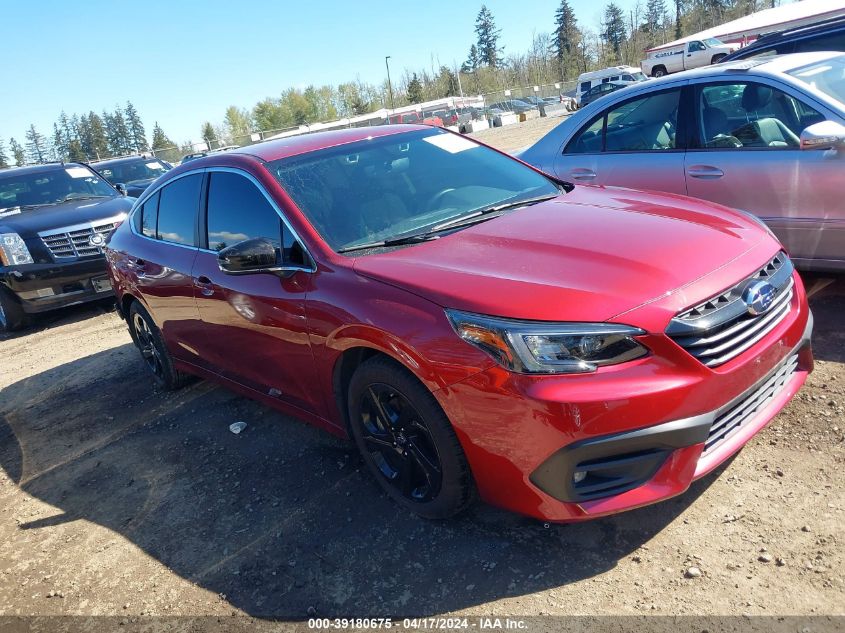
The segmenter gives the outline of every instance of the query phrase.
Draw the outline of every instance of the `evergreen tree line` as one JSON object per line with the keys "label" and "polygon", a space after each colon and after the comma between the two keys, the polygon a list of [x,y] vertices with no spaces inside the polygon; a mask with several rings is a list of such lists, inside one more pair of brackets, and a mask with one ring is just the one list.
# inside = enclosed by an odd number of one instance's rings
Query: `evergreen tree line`
{"label": "evergreen tree line", "polygon": [[[548,16],[548,30],[535,33],[528,52],[507,53],[501,43],[501,32],[490,9],[483,4],[474,22],[474,36],[465,62],[454,67],[432,60],[431,67],[405,72],[391,85],[395,107],[454,95],[495,93],[506,87],[520,87],[574,80],[581,72],[621,63],[637,66],[648,48],[778,4],[781,0],[639,0],[627,14],[613,0],[605,5],[598,29],[592,29],[578,21],[569,0],[561,0],[553,15]],[[390,104],[387,81],[374,85],[358,79],[335,86],[308,86],[304,90],[288,88],[277,97],[268,97],[248,109],[233,105],[226,109],[222,123],[203,122],[200,127],[201,138],[213,148],[226,144],[250,144],[252,131],[274,131],[373,112]],[[156,123],[148,145],[143,123],[130,101],[125,107],[108,112],[68,116],[62,111],[50,137],[42,135],[32,124],[26,132],[23,145],[11,137],[7,148],[0,136],[0,166],[58,160],[91,160],[152,149],[177,148]],[[188,143],[165,155],[173,159],[192,150]]]}
{"label": "evergreen tree line", "polygon": [[7,145],[0,136],[0,167],[18,166],[26,164],[39,164],[51,161],[88,161],[148,151],[153,148],[171,148],[176,146],[166,135],[157,123],[153,127],[152,144],[148,143],[145,127],[137,110],[128,100],[125,107],[117,106],[112,112],[105,110],[100,114],[91,111],[86,114],[75,114],[68,116],[63,110],[52,127],[52,134],[43,134],[32,123],[25,132],[23,142],[11,137]]}

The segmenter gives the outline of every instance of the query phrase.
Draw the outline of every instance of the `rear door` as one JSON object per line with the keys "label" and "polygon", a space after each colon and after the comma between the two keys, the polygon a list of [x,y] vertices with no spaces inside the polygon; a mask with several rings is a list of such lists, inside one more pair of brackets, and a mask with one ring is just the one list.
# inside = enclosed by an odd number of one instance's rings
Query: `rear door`
{"label": "rear door", "polygon": [[204,176],[202,172],[187,174],[169,182],[146,200],[140,209],[141,234],[145,239],[139,239],[128,262],[138,290],[162,333],[171,352],[175,357],[194,362],[194,347],[201,334],[199,327],[199,317],[193,295],[191,272],[197,253],[197,216],[201,189]]}
{"label": "rear door", "polygon": [[768,224],[795,259],[841,260],[845,258],[840,245],[845,242],[845,199],[841,194],[845,157],[841,151],[801,150],[798,143],[801,131],[811,124],[830,118],[843,122],[822,105],[786,85],[761,79],[741,79],[715,82],[701,81],[694,83],[695,122],[693,126],[692,145],[686,156],[686,180],[689,195],[754,213]]}
{"label": "rear door", "polygon": [[311,273],[303,271],[284,276],[272,273],[226,274],[219,268],[217,255],[220,250],[246,239],[265,238],[284,248],[291,248],[292,233],[271,197],[252,176],[239,170],[211,168],[209,172],[206,211],[202,231],[202,245],[193,268],[194,291],[205,334],[201,349],[203,356],[219,374],[265,395],[276,397],[306,410],[314,410],[314,386],[317,382],[306,325],[305,301]]}
{"label": "rear door", "polygon": [[612,185],[685,194],[686,188],[684,175],[685,119],[681,111],[682,84],[671,88],[643,94],[620,101],[616,99],[566,141],[554,164],[556,176],[564,180],[588,184]]}

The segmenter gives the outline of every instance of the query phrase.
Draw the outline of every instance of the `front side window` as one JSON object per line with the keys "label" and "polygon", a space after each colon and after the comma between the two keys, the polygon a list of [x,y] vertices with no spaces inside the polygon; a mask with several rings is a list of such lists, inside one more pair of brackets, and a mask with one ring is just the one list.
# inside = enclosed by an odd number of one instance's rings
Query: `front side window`
{"label": "front side window", "polygon": [[698,41],[693,41],[695,42],[690,42],[688,48],[689,52],[694,52],[698,51],[705,50],[705,46],[702,42]]}
{"label": "front side window", "polygon": [[676,148],[676,130],[678,110],[680,101],[680,90],[676,89],[653,94],[627,101],[605,112],[603,116],[592,122],[580,132],[566,148],[565,153],[595,153],[599,151],[652,151],[671,150]]}
{"label": "front side window", "polygon": [[798,148],[801,131],[808,126],[825,119],[819,112],[778,89],[756,82],[708,84],[700,88],[698,100],[699,132],[704,148],[730,149],[759,148],[781,149]]}
{"label": "front side window", "polygon": [[589,90],[591,86],[591,82],[589,81],[585,81],[587,82],[583,82],[580,84],[580,88],[581,92],[584,92]]}
{"label": "front side window", "polygon": [[548,178],[508,157],[462,136],[439,130],[424,130],[374,138],[271,162],[267,166],[309,221],[334,250],[347,250],[366,244],[437,229],[441,224],[459,222],[500,204],[513,205],[560,194],[560,189]]}
{"label": "front side window", "polygon": [[269,240],[279,249],[281,238],[281,221],[280,217],[268,200],[252,182],[243,176],[229,172],[212,172],[210,176],[207,211],[208,249],[218,251],[245,240],[261,238]]}
{"label": "front side window", "polygon": [[195,246],[195,225],[203,176],[199,174],[192,174],[178,179],[161,188],[158,209],[157,238],[162,240],[184,245]]}

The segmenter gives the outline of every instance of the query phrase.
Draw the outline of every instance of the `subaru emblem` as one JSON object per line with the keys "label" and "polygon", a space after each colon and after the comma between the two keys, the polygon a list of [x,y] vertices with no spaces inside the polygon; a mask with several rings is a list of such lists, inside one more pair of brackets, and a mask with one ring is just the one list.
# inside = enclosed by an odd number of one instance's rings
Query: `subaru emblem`
{"label": "subaru emblem", "polygon": [[747,286],[742,296],[742,300],[746,304],[748,313],[753,316],[757,316],[766,313],[770,308],[775,298],[777,292],[774,286],[765,281],[755,281]]}

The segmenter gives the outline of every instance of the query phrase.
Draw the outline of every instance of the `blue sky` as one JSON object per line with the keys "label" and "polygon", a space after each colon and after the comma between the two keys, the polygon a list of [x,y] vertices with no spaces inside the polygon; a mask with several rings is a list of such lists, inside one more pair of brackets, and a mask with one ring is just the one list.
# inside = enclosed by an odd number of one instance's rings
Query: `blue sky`
{"label": "blue sky", "polygon": [[[357,77],[376,84],[384,79],[384,55],[391,55],[391,75],[397,79],[405,70],[440,64],[462,63],[474,38],[473,27],[481,2],[463,0],[387,1],[320,0],[316,2],[281,0],[214,0],[66,1],[13,0],[0,3],[4,57],[1,73],[5,90],[0,102],[0,137],[7,143],[11,135],[23,144],[24,131],[31,122],[44,134],[52,133],[52,125],[63,108],[67,113],[108,110],[131,99],[140,113],[150,136],[155,120],[175,142],[198,139],[202,121],[221,122],[227,106],[249,107],[266,96],[278,96],[285,87],[340,83]],[[506,51],[525,52],[534,32],[551,32],[558,0],[486,0],[501,30]],[[570,0],[581,25],[597,29],[604,1]],[[616,0],[627,11],[636,0]]]}

